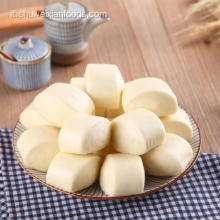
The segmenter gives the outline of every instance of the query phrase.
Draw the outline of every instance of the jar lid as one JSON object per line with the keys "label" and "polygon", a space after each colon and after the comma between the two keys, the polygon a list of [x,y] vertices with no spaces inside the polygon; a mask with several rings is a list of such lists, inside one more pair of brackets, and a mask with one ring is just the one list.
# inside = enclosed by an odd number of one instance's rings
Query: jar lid
{"label": "jar lid", "polygon": [[14,58],[18,62],[23,62],[34,61],[39,59],[43,57],[47,54],[49,50],[49,46],[48,43],[41,39],[36,37],[30,36],[19,36],[8,40],[3,46],[2,50],[7,54]]}
{"label": "jar lid", "polygon": [[77,20],[81,18],[84,18],[87,13],[87,9],[81,4],[77,2],[55,2],[57,3],[53,3],[46,6],[44,10],[44,15],[45,17],[50,19],[56,21],[66,22],[73,21]]}

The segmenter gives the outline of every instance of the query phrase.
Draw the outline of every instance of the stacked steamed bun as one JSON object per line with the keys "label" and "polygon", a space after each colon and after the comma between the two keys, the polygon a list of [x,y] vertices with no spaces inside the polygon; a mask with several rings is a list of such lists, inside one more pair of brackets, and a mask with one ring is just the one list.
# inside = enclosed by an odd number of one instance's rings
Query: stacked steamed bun
{"label": "stacked steamed bun", "polygon": [[98,179],[102,190],[109,196],[122,196],[143,193],[145,183],[145,174],[157,176],[176,176],[183,172],[192,158],[193,154],[189,141],[192,137],[192,128],[187,114],[178,107],[177,98],[169,86],[162,80],[150,77],[142,78],[125,83],[117,66],[108,64],[88,64],[85,72],[84,77],[72,77],[70,84],[58,83],[52,85],[37,95],[33,101],[20,115],[20,121],[26,129],[19,138],[17,145],[24,163],[27,167],[47,173],[46,182],[51,185],[69,192],[75,192],[90,186]]}

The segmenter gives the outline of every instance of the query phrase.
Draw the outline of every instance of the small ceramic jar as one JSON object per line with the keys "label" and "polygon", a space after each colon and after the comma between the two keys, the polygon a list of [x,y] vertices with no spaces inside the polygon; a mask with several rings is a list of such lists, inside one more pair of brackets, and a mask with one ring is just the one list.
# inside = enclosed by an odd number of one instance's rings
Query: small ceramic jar
{"label": "small ceramic jar", "polygon": [[[19,36],[9,40],[1,45],[1,49],[6,56],[1,56],[2,67],[3,71],[3,79],[10,87],[21,90],[30,90],[39,88],[48,83],[51,77],[51,47],[48,43],[43,40],[36,37],[30,36]],[[8,57],[12,57],[14,60],[9,59]]]}

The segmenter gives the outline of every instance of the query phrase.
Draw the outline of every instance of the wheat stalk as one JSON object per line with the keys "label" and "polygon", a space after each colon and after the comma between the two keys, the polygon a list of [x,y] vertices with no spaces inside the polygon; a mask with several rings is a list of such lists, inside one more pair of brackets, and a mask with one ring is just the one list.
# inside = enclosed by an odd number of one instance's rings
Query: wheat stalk
{"label": "wheat stalk", "polygon": [[199,1],[191,5],[188,10],[186,14],[185,19],[187,20],[192,17],[197,16],[198,24],[191,25],[190,27],[182,31],[188,37],[183,41],[186,43],[192,42],[200,40],[208,39],[211,41],[220,42],[220,0],[199,0]]}
{"label": "wheat stalk", "polygon": [[190,29],[188,36],[190,40],[191,41],[195,41],[201,39],[205,39],[207,37],[211,37],[212,34],[220,30],[220,20],[218,21],[216,21],[209,23],[199,25],[191,26]]}
{"label": "wheat stalk", "polygon": [[201,0],[191,5],[188,10],[186,14],[185,19],[188,19],[195,15],[205,15],[210,14],[210,15],[212,14],[212,10],[216,10],[214,9],[220,4],[220,0]]}
{"label": "wheat stalk", "polygon": [[218,4],[213,12],[213,14],[216,19],[220,19],[220,2],[219,5]]}

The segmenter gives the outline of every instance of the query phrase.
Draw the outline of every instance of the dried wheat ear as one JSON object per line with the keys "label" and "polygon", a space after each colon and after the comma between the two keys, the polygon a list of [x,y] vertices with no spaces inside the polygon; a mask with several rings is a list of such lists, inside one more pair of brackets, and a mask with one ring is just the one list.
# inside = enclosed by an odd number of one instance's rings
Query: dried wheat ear
{"label": "dried wheat ear", "polygon": [[211,42],[216,42],[216,43],[220,42],[220,0],[200,0],[190,5],[186,13],[185,17],[185,21],[188,21],[190,19],[194,19],[197,21],[182,31],[181,32],[184,36],[184,40],[183,38],[184,43],[189,43],[204,40]]}

